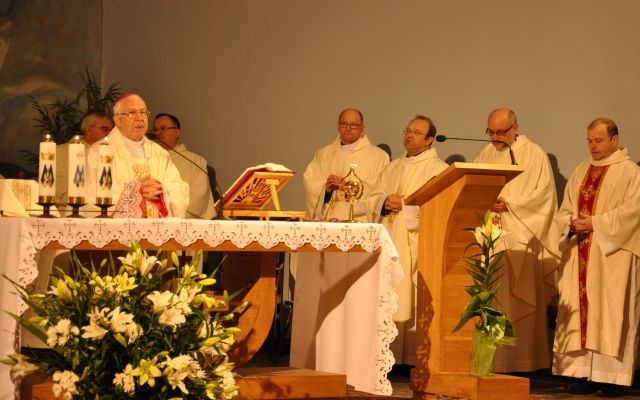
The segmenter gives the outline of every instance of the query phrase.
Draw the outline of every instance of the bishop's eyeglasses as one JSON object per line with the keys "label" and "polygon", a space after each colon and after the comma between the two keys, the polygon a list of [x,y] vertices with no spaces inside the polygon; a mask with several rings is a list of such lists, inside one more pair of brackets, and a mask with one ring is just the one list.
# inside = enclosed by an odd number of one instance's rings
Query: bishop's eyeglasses
{"label": "bishop's eyeglasses", "polygon": [[138,117],[147,117],[150,115],[150,111],[145,109],[142,110],[132,111],[120,113],[116,113],[115,115],[124,115],[133,120],[137,118]]}

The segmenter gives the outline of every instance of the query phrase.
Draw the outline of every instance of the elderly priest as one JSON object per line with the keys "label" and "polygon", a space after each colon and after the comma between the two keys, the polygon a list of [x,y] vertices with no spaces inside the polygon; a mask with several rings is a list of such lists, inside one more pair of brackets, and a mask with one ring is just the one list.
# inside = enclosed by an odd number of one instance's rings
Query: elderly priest
{"label": "elderly priest", "polygon": [[[109,144],[111,156],[101,155],[101,147],[106,146],[103,140],[90,146],[87,158],[88,167],[87,194],[88,201],[95,201],[98,182],[105,182],[105,176],[111,180],[110,194],[117,200],[115,215],[121,217],[184,217],[189,203],[189,186],[181,178],[167,151],[157,144],[145,138],[148,127],[149,112],[143,99],[134,93],[125,93],[116,102],[113,109],[115,126],[106,139]],[[106,157],[110,163],[110,172],[106,169],[100,172],[98,168]]]}

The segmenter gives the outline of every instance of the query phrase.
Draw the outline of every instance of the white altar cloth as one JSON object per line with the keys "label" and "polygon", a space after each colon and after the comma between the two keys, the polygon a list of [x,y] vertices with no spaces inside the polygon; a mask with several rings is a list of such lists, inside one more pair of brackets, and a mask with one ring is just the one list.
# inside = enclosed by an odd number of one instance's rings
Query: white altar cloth
{"label": "white altar cloth", "polygon": [[[265,221],[216,221],[170,218],[164,219],[81,219],[0,218],[0,272],[23,286],[31,284],[38,275],[37,252],[54,241],[70,249],[85,241],[97,247],[104,247],[113,241],[129,246],[132,241],[145,239],[154,245],[161,246],[172,239],[183,246],[189,246],[200,240],[212,247],[231,242],[239,251],[255,243],[267,249],[283,244],[293,251],[299,250],[302,246],[311,245],[316,251],[321,252],[333,244],[344,253],[359,245],[365,252],[380,253],[369,273],[376,276],[376,286],[369,288],[375,301],[359,308],[361,313],[370,310],[369,326],[360,326],[358,335],[374,337],[370,347],[361,349],[360,353],[339,356],[354,358],[349,362],[367,366],[369,379],[374,384],[365,386],[352,380],[348,372],[346,381],[357,389],[382,394],[391,394],[391,386],[386,376],[393,364],[393,358],[388,346],[396,334],[391,315],[397,304],[393,285],[401,271],[396,250],[384,227],[378,224],[360,224]],[[15,351],[16,322],[3,311],[0,315],[0,357],[4,358]],[[4,279],[0,279],[0,303],[2,310],[20,315],[27,309],[26,304],[19,299],[10,283]],[[14,399],[14,387],[9,376],[9,368],[3,364],[0,368],[0,400]],[[318,348],[324,354],[335,354],[335,349]],[[340,305],[345,299],[326,299]],[[346,329],[333,335],[354,334]]]}

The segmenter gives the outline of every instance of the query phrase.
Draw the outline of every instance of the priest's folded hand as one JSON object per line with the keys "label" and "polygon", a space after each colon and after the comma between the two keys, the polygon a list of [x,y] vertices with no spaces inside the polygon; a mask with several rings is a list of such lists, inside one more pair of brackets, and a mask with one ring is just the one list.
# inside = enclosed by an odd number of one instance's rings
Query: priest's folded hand
{"label": "priest's folded hand", "polygon": [[159,195],[163,192],[162,183],[155,179],[150,177],[146,177],[141,180],[142,190],[142,194],[145,199],[150,200],[157,200]]}
{"label": "priest's folded hand", "polygon": [[392,194],[387,197],[384,203],[384,208],[392,212],[398,212],[402,210],[402,195],[398,193],[394,193],[396,194]]}
{"label": "priest's folded hand", "polygon": [[339,185],[341,181],[341,177],[331,174],[327,179],[325,188],[325,192],[331,192],[339,188]]}

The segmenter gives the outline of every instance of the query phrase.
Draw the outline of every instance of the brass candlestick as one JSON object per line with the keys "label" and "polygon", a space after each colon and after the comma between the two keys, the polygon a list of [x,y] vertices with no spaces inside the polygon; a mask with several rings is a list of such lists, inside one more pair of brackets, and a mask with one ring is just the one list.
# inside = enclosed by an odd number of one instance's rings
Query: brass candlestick
{"label": "brass candlestick", "polygon": [[50,209],[55,203],[55,201],[54,196],[40,196],[39,195],[37,204],[42,206],[43,208],[43,214],[42,214],[37,217],[44,218],[56,218],[55,216],[50,213]]}
{"label": "brass candlestick", "polygon": [[108,210],[112,205],[113,207],[112,200],[113,199],[106,197],[97,197],[95,205],[97,206],[101,209],[101,213],[100,214],[97,218],[111,218],[108,214]]}
{"label": "brass candlestick", "polygon": [[72,212],[70,216],[68,217],[73,218],[85,218],[79,214],[79,209],[86,204],[84,201],[84,197],[69,197],[68,202],[67,204],[72,208]]}

